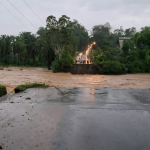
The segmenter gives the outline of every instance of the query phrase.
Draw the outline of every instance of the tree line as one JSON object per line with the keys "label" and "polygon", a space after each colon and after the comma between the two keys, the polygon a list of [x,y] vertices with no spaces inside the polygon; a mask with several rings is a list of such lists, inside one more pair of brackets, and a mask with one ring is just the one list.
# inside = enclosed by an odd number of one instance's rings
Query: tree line
{"label": "tree line", "polygon": [[[85,28],[85,27],[80,24],[79,24],[77,20],[72,21],[71,22],[69,17],[68,17],[64,15],[63,16],[58,19],[58,20],[53,16],[49,16],[46,21],[46,27],[40,27],[36,34],[37,35],[30,33],[32,32],[23,32],[21,33],[17,36],[1,35],[0,38],[0,64],[3,65],[27,66],[47,66],[49,70],[52,66],[52,61],[54,65],[56,68],[57,66],[59,67],[53,70],[62,70],[69,69],[72,64],[73,60],[75,57],[75,52],[77,51],[81,51],[85,50],[89,42],[89,38],[88,33]],[[56,63],[59,61],[59,64]]]}
{"label": "tree line", "polygon": [[[141,29],[141,31],[137,32],[135,27],[130,28],[125,30],[121,27],[113,31],[109,23],[105,23],[104,25],[98,25],[93,27],[90,36],[87,30],[76,20],[71,21],[69,17],[64,15],[57,20],[56,17],[52,16],[47,17],[46,23],[46,27],[40,27],[36,34],[36,35],[29,32],[22,32],[17,36],[0,35],[0,65],[26,66],[46,66],[54,72],[64,71],[69,71],[75,59],[75,52],[81,52],[86,50],[88,45],[89,44],[94,41],[97,43],[93,48],[92,52],[89,56],[93,63],[93,65],[97,66],[101,73],[108,74],[121,74],[126,72],[130,73],[145,72],[150,72],[150,27],[145,27]],[[121,49],[117,43],[119,37],[130,37],[132,39],[124,41],[123,47]]]}
{"label": "tree line", "polygon": [[[124,31],[122,26],[120,29],[117,29],[113,31],[115,32],[111,32],[111,27],[109,23],[107,23],[103,25],[94,26],[92,33],[92,37],[91,39],[97,41],[97,45],[93,48],[96,49],[93,51],[89,57],[92,59],[95,65],[99,66],[100,72],[106,74],[114,74],[133,73],[146,73],[150,72],[150,27],[147,27],[141,28],[141,31],[137,32],[135,27],[130,28],[125,30]],[[116,41],[118,41],[119,37],[132,37],[128,40],[125,40],[122,47],[119,46]]]}

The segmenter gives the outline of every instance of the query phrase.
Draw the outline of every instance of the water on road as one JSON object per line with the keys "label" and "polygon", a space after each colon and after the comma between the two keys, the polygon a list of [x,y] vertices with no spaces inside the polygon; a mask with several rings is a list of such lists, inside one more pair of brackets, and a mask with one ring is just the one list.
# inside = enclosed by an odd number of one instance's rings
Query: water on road
{"label": "water on road", "polygon": [[149,150],[150,148],[150,90],[126,89],[96,88],[60,88],[50,87],[45,89],[29,89],[22,93],[8,95],[0,98],[0,143],[4,150],[43,150],[41,149],[50,150],[122,150]]}

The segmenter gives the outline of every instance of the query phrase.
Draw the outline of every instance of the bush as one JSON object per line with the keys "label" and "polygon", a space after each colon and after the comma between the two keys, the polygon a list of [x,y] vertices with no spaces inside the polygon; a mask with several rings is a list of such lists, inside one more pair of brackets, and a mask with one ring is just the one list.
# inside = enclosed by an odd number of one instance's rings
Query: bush
{"label": "bush", "polygon": [[135,73],[136,72],[135,69],[134,65],[132,63],[128,63],[127,65],[126,63],[127,72],[130,73]]}
{"label": "bush", "polygon": [[70,69],[73,64],[73,58],[69,52],[68,51],[64,51],[62,54],[60,61],[61,71],[67,72],[71,70]]}
{"label": "bush", "polygon": [[146,66],[143,62],[139,61],[134,61],[133,64],[135,68],[135,73],[145,73],[145,66]]}
{"label": "bush", "polygon": [[24,85],[19,85],[19,86],[15,88],[15,93],[18,93],[24,91],[29,88],[33,88],[37,87],[44,88],[48,87],[48,86],[44,84],[34,83],[28,83]]}
{"label": "bush", "polygon": [[69,72],[71,67],[73,64],[73,58],[69,52],[68,51],[64,51],[61,56],[60,60],[56,59],[52,62],[52,69],[53,73],[60,72],[60,71],[65,72]]}
{"label": "bush", "polygon": [[128,68],[128,73],[145,73],[146,71],[146,65],[140,61],[134,61],[134,62],[126,64],[126,68]]}
{"label": "bush", "polygon": [[60,63],[58,59],[57,59],[53,61],[52,64],[52,69],[53,73],[59,72],[60,70]]}
{"label": "bush", "polygon": [[0,85],[0,97],[6,95],[7,94],[6,87],[2,85]]}
{"label": "bush", "polygon": [[123,64],[122,64],[118,61],[107,61],[102,63],[102,68],[101,72],[104,74],[115,74],[119,75],[120,74],[124,74],[125,72],[125,68]]}

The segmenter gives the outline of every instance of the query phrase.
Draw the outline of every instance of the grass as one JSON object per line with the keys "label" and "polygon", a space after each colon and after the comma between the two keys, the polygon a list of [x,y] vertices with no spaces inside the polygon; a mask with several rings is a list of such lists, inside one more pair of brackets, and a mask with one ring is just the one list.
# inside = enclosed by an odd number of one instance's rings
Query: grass
{"label": "grass", "polygon": [[0,67],[0,70],[4,70],[3,67]]}
{"label": "grass", "polygon": [[4,86],[0,84],[0,88],[1,90]]}
{"label": "grass", "polygon": [[0,85],[0,97],[6,95],[7,94],[6,87],[2,85]]}
{"label": "grass", "polygon": [[20,85],[19,86],[15,88],[15,93],[18,93],[24,91],[29,88],[45,88],[50,87],[48,85],[36,83],[26,83],[28,84]]}

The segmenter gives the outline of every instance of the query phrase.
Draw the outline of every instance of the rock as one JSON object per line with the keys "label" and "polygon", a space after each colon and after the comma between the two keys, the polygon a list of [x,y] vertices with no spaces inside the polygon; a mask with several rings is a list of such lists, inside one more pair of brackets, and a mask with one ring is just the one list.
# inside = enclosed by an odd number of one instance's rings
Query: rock
{"label": "rock", "polygon": [[21,90],[16,88],[14,89],[15,93],[17,93],[21,92]]}
{"label": "rock", "polygon": [[0,150],[4,149],[2,148],[2,144],[0,144]]}

